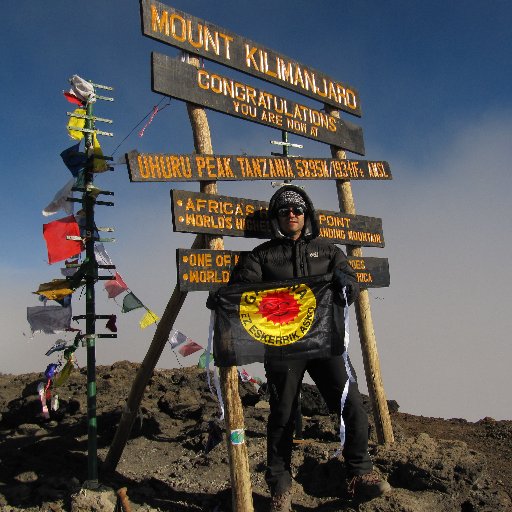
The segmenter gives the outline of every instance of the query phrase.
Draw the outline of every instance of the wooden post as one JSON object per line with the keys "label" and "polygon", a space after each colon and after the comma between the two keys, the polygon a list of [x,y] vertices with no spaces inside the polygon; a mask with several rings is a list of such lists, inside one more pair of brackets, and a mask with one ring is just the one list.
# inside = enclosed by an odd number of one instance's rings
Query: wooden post
{"label": "wooden post", "polygon": [[[237,367],[220,367],[220,377],[223,397],[225,404],[225,423],[232,492],[232,507],[234,512],[253,512],[252,489],[251,485],[247,449],[245,442],[245,434],[243,410],[238,388],[238,376]],[[192,128],[196,152],[200,154],[213,154],[210,131],[205,110],[196,105],[187,102],[187,109]],[[224,249],[223,238],[205,235],[205,248],[219,250]],[[215,181],[201,182],[200,191],[209,194],[218,194],[217,185]],[[189,57],[189,63],[199,68],[199,59],[195,57]],[[242,434],[236,437],[236,433]]]}
{"label": "wooden post", "polygon": [[[380,364],[371,314],[369,294],[367,289],[362,289],[359,298],[354,304],[355,308],[366,378],[370,398],[376,427],[378,442],[382,444],[394,442],[394,436],[381,375]],[[336,180],[340,211],[352,215],[356,215],[356,211],[350,180]],[[363,253],[361,247],[346,245],[347,256],[362,257]],[[331,146],[331,153],[334,158],[346,159],[346,153],[338,147]],[[326,112],[335,117],[340,117],[339,112],[326,104]]]}

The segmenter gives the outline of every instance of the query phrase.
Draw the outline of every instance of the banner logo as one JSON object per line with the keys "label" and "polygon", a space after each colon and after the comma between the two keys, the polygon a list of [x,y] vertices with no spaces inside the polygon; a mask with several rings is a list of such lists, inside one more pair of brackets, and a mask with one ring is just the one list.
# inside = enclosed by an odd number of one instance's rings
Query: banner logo
{"label": "banner logo", "polygon": [[316,298],[311,288],[304,284],[300,284],[289,287],[278,288],[260,291],[247,291],[241,295],[239,313],[242,325],[249,335],[258,342],[273,346],[285,346],[300,340],[307,334],[313,324],[317,303]]}

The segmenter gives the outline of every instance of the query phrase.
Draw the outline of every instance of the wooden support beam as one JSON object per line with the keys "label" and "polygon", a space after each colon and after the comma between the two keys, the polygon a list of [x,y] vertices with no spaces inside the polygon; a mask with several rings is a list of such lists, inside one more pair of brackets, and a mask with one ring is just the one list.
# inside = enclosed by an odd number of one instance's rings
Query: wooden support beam
{"label": "wooden support beam", "polygon": [[[368,289],[362,289],[359,298],[354,304],[355,308],[366,378],[370,398],[376,427],[378,442],[384,444],[394,442],[394,436],[381,374],[379,358],[371,313],[369,294]],[[336,180],[340,211],[347,214],[356,215],[356,210],[350,180]],[[362,257],[363,253],[361,247],[347,245],[347,256]],[[331,153],[334,158],[346,159],[345,151],[332,145]],[[335,117],[339,117],[339,112],[325,104],[326,111]]]}
{"label": "wooden support beam", "polygon": [[[232,507],[234,512],[253,512],[252,490],[250,476],[247,449],[245,441],[245,434],[243,410],[238,387],[238,374],[236,366],[220,368],[220,376],[222,393],[225,404],[225,425],[228,454],[230,465],[230,473],[232,493]],[[209,125],[205,110],[201,107],[187,102],[187,109],[192,128],[195,148],[198,154],[213,154]],[[224,249],[223,238],[205,235],[205,248],[217,250]],[[200,192],[218,195],[217,184],[214,180],[200,183]],[[199,67],[199,60],[196,56],[190,59],[190,64]],[[242,436],[238,436],[234,442],[232,432],[242,432]]]}

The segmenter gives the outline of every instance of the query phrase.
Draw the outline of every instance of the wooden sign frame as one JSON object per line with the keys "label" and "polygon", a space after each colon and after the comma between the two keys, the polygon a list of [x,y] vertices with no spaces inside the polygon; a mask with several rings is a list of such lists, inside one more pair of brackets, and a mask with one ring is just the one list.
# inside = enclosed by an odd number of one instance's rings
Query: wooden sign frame
{"label": "wooden sign frame", "polygon": [[217,180],[218,181],[271,180],[333,180],[338,179],[361,180],[391,180],[392,176],[388,162],[326,158],[289,157],[234,155],[165,154],[154,154],[140,153],[135,150],[125,154],[131,182],[180,182]]}
{"label": "wooden sign frame", "polygon": [[178,10],[154,0],[141,0],[141,11],[142,31],[144,35],[185,51],[205,58],[288,89],[359,117],[361,113],[359,93],[354,87],[335,80],[327,75],[286,56],[209,22]]}
{"label": "wooden sign frame", "polygon": [[[213,291],[227,284],[231,273],[239,258],[245,251],[216,250],[208,249],[176,249],[178,283],[181,291]],[[357,280],[362,288],[370,288],[388,287],[390,283],[389,264],[387,258],[367,257],[363,258],[349,257],[348,261],[356,273]]]}
{"label": "wooden sign frame", "polygon": [[171,57],[153,51],[152,56],[152,91],[159,93],[239,118],[291,133],[331,145],[337,146],[360,155],[364,155],[364,145],[362,128],[350,122],[331,115],[325,112],[293,101],[222,75],[218,73],[195,67]]}
{"label": "wooden sign frame", "polygon": [[[271,238],[270,225],[267,216],[268,202],[227,196],[205,194],[189,191],[171,189],[171,200],[173,231],[178,232],[199,233],[210,234],[218,236],[228,236],[258,238]],[[382,229],[382,222],[379,218],[356,215],[348,215],[337,212],[322,210],[315,210],[320,228],[320,238],[326,238],[335,243],[344,245],[384,247],[384,239]]]}

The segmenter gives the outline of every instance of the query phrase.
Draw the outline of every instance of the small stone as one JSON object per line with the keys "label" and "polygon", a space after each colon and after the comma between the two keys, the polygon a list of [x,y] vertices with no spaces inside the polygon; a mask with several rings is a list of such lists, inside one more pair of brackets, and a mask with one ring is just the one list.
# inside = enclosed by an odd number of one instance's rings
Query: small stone
{"label": "small stone", "polygon": [[31,471],[27,471],[19,474],[14,477],[14,479],[21,483],[27,483],[34,482],[38,480],[38,476],[35,472]]}

